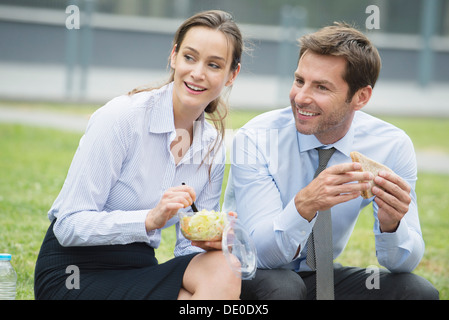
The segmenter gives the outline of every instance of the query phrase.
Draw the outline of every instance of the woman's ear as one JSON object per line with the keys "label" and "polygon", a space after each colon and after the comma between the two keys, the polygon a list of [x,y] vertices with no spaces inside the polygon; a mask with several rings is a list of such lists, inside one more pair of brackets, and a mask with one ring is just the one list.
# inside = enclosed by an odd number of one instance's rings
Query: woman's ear
{"label": "woman's ear", "polygon": [[239,63],[237,67],[234,71],[232,71],[229,79],[226,83],[225,86],[231,86],[239,73],[241,68],[241,64]]}
{"label": "woman's ear", "polygon": [[175,69],[177,53],[176,49],[177,47],[177,45],[174,45],[174,46],[171,53],[170,58],[170,67],[173,69]]}

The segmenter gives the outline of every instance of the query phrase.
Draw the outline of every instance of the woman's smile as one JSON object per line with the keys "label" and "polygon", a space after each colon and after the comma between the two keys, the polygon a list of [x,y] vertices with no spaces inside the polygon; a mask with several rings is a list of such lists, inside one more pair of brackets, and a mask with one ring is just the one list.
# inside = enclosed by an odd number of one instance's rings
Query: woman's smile
{"label": "woman's smile", "polygon": [[184,83],[186,87],[189,92],[196,95],[200,94],[205,91],[207,90],[207,89],[201,86],[193,84],[188,82],[184,82]]}

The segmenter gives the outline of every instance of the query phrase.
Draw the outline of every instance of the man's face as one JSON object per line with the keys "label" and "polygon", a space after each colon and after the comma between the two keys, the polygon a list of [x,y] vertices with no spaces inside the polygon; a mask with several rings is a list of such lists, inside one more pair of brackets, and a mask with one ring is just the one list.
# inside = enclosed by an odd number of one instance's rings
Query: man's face
{"label": "man's face", "polygon": [[295,79],[290,92],[290,99],[297,130],[301,133],[308,135],[314,134],[322,144],[329,144],[334,143],[343,137],[349,129],[356,109],[352,102],[347,102],[349,87],[343,77],[346,67],[346,60],[342,57],[329,56],[316,54],[312,52],[307,51],[301,58],[298,64],[298,68],[295,72]]}

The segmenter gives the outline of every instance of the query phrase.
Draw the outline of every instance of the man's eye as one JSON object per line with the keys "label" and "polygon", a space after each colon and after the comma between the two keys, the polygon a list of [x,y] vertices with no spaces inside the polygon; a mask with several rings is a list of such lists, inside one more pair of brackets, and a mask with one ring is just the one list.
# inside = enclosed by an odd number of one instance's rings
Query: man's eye
{"label": "man's eye", "polygon": [[318,89],[322,91],[326,91],[329,89],[327,87],[320,85],[318,85]]}

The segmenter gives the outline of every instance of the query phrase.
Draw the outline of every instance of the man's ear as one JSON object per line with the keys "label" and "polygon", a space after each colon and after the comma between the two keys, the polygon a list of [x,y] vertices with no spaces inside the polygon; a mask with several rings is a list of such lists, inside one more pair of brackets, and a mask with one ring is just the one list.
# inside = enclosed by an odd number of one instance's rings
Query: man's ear
{"label": "man's ear", "polygon": [[173,69],[175,69],[177,53],[176,49],[177,47],[177,45],[175,44],[172,50],[170,57],[170,67]]}
{"label": "man's ear", "polygon": [[371,85],[368,85],[358,90],[354,95],[352,99],[352,103],[355,111],[362,109],[369,101],[372,95],[372,89]]}

